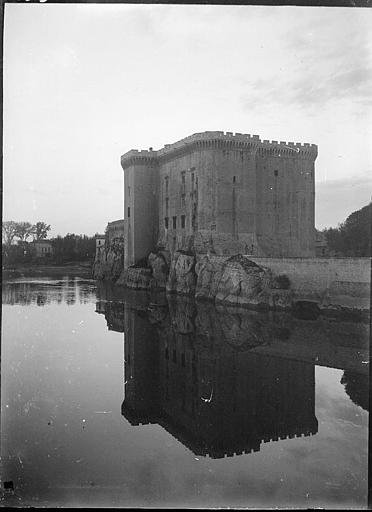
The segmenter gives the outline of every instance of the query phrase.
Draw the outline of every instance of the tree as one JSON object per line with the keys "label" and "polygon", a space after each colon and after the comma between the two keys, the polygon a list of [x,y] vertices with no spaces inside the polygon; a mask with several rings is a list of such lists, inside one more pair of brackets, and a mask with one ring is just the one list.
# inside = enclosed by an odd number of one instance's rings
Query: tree
{"label": "tree", "polygon": [[10,258],[11,254],[11,250],[13,241],[16,236],[17,230],[17,226],[16,222],[12,221],[6,221],[2,223],[2,255],[4,263],[8,262]]}
{"label": "tree", "polygon": [[336,228],[330,228],[324,230],[330,252],[338,256],[363,257],[371,255],[371,225],[372,203],[361,209],[350,214],[345,221]]}
{"label": "tree", "polygon": [[4,246],[9,247],[12,243],[14,239],[17,234],[17,223],[13,221],[6,221],[2,223],[2,242]]}
{"label": "tree", "polygon": [[17,222],[16,225],[16,235],[20,240],[22,242],[26,242],[28,237],[30,237],[33,233],[34,227],[31,223],[27,222]]}
{"label": "tree", "polygon": [[94,260],[95,254],[95,237],[91,237],[73,234],[74,233],[67,233],[64,237],[58,236],[52,240],[54,251],[55,261],[60,264],[61,263],[72,261],[85,261]]}
{"label": "tree", "polygon": [[51,227],[51,226],[46,224],[46,223],[39,221],[33,227],[33,232],[34,240],[39,241],[47,238],[48,231],[50,231]]}

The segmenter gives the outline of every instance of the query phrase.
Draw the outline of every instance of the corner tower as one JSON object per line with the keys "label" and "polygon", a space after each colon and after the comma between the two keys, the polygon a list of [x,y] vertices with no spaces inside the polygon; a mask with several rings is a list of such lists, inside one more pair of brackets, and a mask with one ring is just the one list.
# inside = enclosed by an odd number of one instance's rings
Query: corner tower
{"label": "corner tower", "polygon": [[256,180],[257,214],[256,234],[262,255],[272,257],[315,257],[315,161],[317,157],[318,148],[315,144],[271,141],[265,140],[260,145],[256,157],[257,181]]}
{"label": "corner tower", "polygon": [[124,268],[125,269],[134,264],[147,257],[156,245],[158,233],[158,212],[157,208],[158,188],[158,165],[156,156],[156,152],[131,150],[121,157],[121,163],[124,173],[124,216],[126,220],[125,227]]}

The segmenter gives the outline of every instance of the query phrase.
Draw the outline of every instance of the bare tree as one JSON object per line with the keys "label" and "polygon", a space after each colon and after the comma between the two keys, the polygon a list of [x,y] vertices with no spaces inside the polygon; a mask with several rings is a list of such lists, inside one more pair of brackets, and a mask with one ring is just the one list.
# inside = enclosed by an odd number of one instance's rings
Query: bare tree
{"label": "bare tree", "polygon": [[2,242],[5,247],[9,248],[17,234],[17,223],[13,221],[6,221],[2,223]]}

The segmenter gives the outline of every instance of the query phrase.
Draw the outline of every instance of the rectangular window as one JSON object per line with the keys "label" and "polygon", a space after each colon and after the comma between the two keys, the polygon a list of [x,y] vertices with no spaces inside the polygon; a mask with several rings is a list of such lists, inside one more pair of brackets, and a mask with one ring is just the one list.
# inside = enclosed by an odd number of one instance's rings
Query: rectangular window
{"label": "rectangular window", "polygon": [[176,229],[177,225],[177,218],[175,215],[173,218],[173,229]]}
{"label": "rectangular window", "polygon": [[167,217],[166,216],[164,220],[165,226],[165,228],[168,229],[169,225],[169,218]]}
{"label": "rectangular window", "polygon": [[181,208],[185,208],[185,194],[184,192],[181,196]]}
{"label": "rectangular window", "polygon": [[185,228],[185,215],[181,215],[181,228]]}
{"label": "rectangular window", "polygon": [[170,199],[166,198],[165,202],[166,216],[168,217],[169,204],[169,200]]}
{"label": "rectangular window", "polygon": [[181,174],[182,191],[183,195],[185,193],[185,189],[186,175],[185,171],[184,170]]}
{"label": "rectangular window", "polygon": [[168,195],[169,189],[169,177],[165,177],[165,194]]}
{"label": "rectangular window", "polygon": [[275,176],[278,176],[278,170],[275,170],[274,173]]}
{"label": "rectangular window", "polygon": [[130,186],[128,186],[128,195],[130,198]]}
{"label": "rectangular window", "polygon": [[127,212],[128,219],[130,216],[130,207],[129,206],[127,210],[128,214]]}

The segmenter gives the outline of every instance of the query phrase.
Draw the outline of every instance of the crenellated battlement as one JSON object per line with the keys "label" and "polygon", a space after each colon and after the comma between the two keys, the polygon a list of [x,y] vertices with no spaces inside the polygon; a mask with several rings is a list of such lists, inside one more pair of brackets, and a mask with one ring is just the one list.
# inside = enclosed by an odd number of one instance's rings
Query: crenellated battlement
{"label": "crenellated battlement", "polygon": [[140,150],[133,149],[121,156],[121,163],[123,168],[136,164],[143,165],[147,163],[152,165],[171,157],[179,156],[194,149],[233,149],[255,152],[262,155],[267,155],[292,157],[299,156],[315,160],[318,153],[317,145],[308,143],[299,143],[271,140],[261,140],[259,135],[256,135],[218,131],[207,131],[196,133],[182,139],[172,144],[167,144],[161,149],[156,151],[150,150]]}
{"label": "crenellated battlement", "polygon": [[157,165],[157,152],[150,150],[141,150],[133,149],[121,156],[121,165],[123,169],[124,169],[133,165]]}

